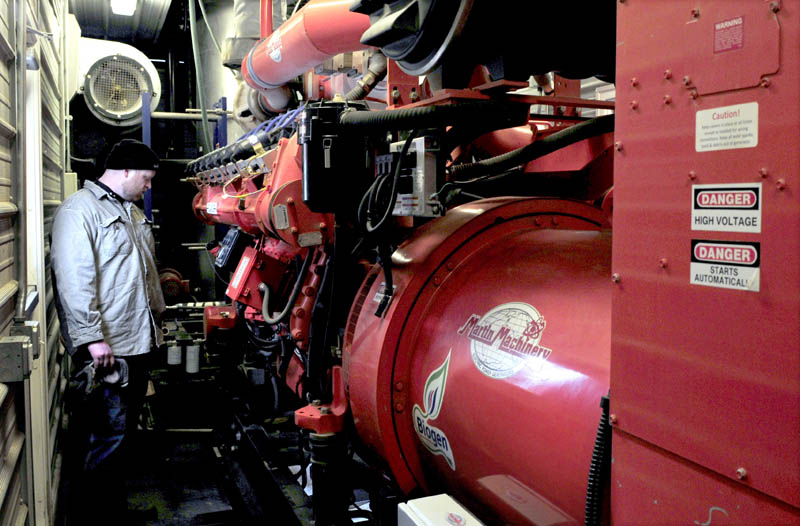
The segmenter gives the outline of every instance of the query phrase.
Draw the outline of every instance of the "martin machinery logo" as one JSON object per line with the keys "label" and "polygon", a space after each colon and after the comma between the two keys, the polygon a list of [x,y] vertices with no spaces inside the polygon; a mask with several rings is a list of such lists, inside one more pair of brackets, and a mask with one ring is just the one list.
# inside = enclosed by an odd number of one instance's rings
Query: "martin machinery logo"
{"label": "martin machinery logo", "polygon": [[527,363],[535,363],[540,367],[549,357],[553,350],[539,345],[546,324],[545,320],[535,308],[528,304],[519,302],[501,304],[483,315],[473,314],[457,332],[468,337],[471,341],[471,357],[478,369],[484,374],[492,378],[500,379],[513,376]]}
{"label": "martin machinery logo", "polygon": [[440,412],[444,398],[448,369],[452,349],[448,354],[443,364],[433,371],[429,376],[426,382],[423,396],[424,410],[417,404],[414,405],[412,415],[415,430],[421,442],[430,452],[444,457],[451,469],[455,470],[455,463],[450,445],[443,431],[431,425],[430,421],[436,420]]}

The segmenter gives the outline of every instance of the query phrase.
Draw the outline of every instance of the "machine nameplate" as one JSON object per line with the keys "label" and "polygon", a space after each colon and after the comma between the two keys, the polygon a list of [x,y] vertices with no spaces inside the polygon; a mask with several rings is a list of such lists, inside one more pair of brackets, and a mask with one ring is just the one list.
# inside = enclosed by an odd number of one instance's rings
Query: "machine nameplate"
{"label": "machine nameplate", "polygon": [[290,224],[288,212],[288,209],[286,205],[275,205],[273,208],[273,221],[275,229],[279,230],[283,230],[289,228]]}
{"label": "machine nameplate", "polygon": [[238,287],[248,267],[250,260],[250,258],[246,256],[243,256],[238,266],[234,276],[231,282],[231,287],[234,288]]}
{"label": "machine nameplate", "polygon": [[761,233],[762,183],[732,183],[732,184],[692,185],[692,207],[691,230]]}
{"label": "machine nameplate", "polygon": [[317,231],[312,231],[299,234],[298,239],[297,237],[298,243],[301,247],[315,246],[323,244],[323,237],[321,232]]}
{"label": "machine nameplate", "polygon": [[760,243],[756,242],[713,241],[707,240],[692,240],[691,250],[690,283],[699,285],[755,292],[760,291]]}

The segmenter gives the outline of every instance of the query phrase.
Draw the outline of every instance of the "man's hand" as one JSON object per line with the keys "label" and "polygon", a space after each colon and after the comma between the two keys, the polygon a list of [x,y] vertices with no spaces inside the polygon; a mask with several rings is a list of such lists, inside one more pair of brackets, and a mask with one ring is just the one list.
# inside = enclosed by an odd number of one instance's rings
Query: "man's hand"
{"label": "man's hand", "polygon": [[114,357],[113,352],[109,345],[104,341],[100,341],[88,344],[88,350],[92,357],[95,368],[108,367],[112,366],[114,363]]}

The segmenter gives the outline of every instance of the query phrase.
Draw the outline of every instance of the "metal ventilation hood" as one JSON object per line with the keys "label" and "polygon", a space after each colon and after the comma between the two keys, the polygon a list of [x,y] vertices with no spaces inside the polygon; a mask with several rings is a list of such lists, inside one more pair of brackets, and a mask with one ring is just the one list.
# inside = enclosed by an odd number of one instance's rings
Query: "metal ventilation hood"
{"label": "metal ventilation hood", "polygon": [[109,0],[70,0],[70,10],[77,18],[83,36],[132,43],[153,42],[158,38],[167,15],[171,0],[137,0],[137,7],[134,16],[120,16],[111,12]]}

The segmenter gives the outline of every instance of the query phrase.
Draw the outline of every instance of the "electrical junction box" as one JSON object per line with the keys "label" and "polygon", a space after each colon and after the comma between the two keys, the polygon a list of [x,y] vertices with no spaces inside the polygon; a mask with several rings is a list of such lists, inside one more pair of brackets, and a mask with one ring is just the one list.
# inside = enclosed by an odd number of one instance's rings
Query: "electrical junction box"
{"label": "electrical junction box", "polygon": [[453,498],[445,494],[441,494],[422,498],[410,500],[406,503],[398,504],[398,526],[482,526],[483,524]]}
{"label": "electrical junction box", "polygon": [[[420,137],[413,140],[409,148],[406,159],[396,159],[395,162],[402,162],[398,183],[398,195],[393,212],[393,216],[437,217],[442,215],[444,211],[438,200],[433,197],[437,189],[439,141],[434,137]],[[390,144],[390,152],[399,154],[403,147],[405,140]],[[391,169],[393,174],[395,169],[394,164]]]}

